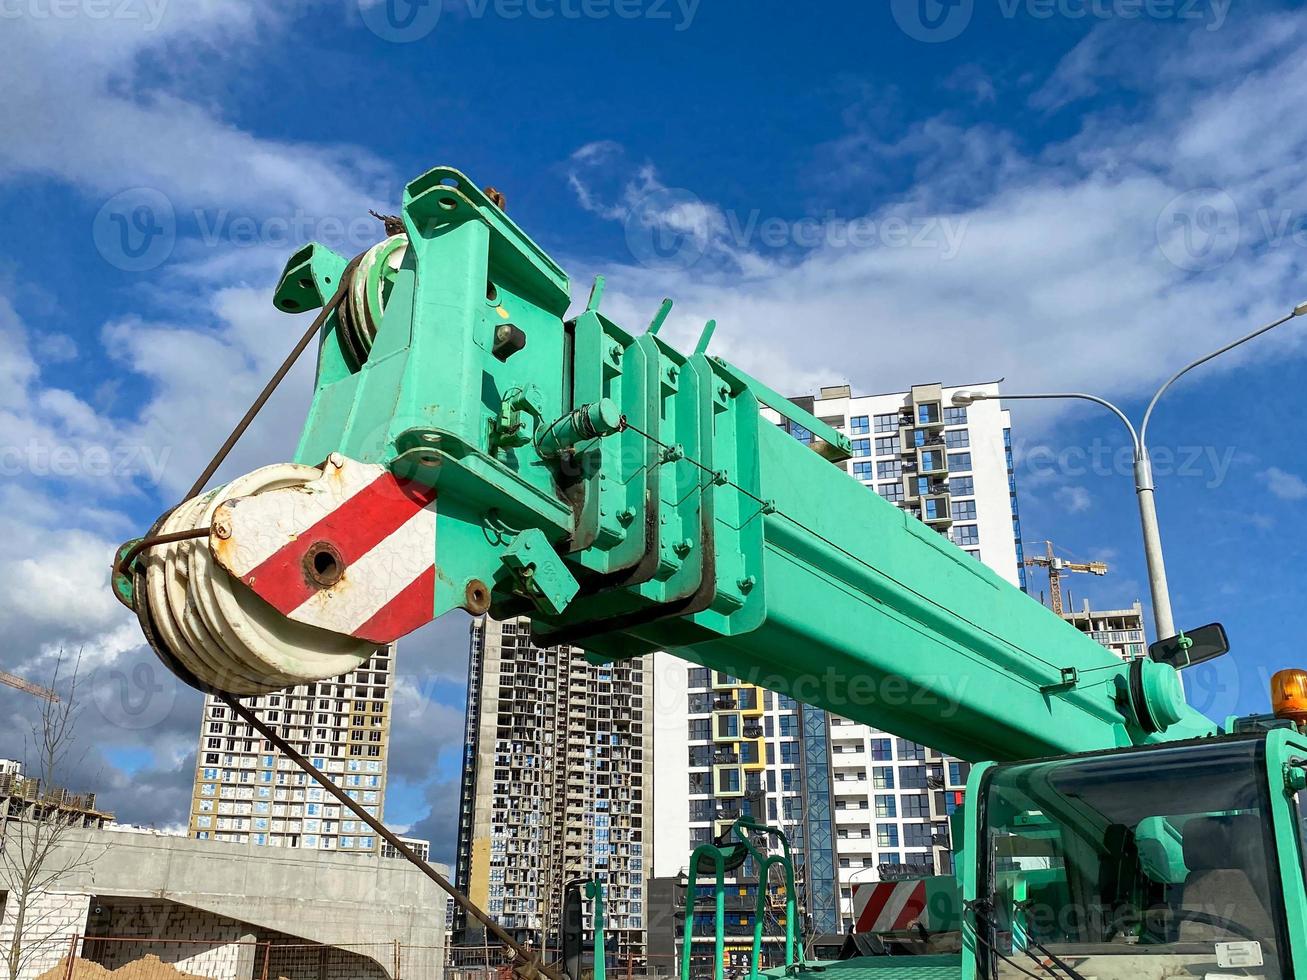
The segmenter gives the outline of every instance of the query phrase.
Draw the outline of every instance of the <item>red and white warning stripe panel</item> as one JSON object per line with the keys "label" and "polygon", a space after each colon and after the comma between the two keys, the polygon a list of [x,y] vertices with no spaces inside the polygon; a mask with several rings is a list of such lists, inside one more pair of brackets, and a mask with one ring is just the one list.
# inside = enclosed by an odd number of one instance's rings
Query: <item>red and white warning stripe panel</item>
{"label": "red and white warning stripe panel", "polygon": [[856,884],[853,895],[854,931],[858,933],[884,933],[905,931],[919,922],[926,927],[926,883],[922,881],[901,881],[897,882],[866,882]]}
{"label": "red and white warning stripe panel", "polygon": [[380,644],[392,642],[433,619],[435,579],[436,493],[433,487],[398,479],[383,466],[357,462],[333,453],[319,478],[305,484],[227,501],[215,512],[212,548],[219,563],[278,611],[294,621]]}

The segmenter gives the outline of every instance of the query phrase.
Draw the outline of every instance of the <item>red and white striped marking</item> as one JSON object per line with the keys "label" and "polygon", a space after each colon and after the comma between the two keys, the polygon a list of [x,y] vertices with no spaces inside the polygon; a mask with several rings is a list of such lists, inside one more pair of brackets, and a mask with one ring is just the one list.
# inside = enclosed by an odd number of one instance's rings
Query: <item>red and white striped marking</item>
{"label": "red and white striped marking", "polygon": [[[433,619],[435,579],[436,493],[433,487],[397,479],[383,466],[359,463],[334,453],[324,466],[322,477],[305,485],[274,490],[225,502],[215,511],[211,547],[219,563],[282,614],[295,621],[380,644],[392,642]],[[341,575],[330,585],[312,576],[310,550],[327,550]]]}
{"label": "red and white striped marking", "polygon": [[900,882],[868,882],[855,884],[853,898],[855,922],[854,931],[858,933],[881,933],[902,931],[911,927],[913,923],[919,921],[925,924],[926,895],[926,883],[922,881],[904,881]]}

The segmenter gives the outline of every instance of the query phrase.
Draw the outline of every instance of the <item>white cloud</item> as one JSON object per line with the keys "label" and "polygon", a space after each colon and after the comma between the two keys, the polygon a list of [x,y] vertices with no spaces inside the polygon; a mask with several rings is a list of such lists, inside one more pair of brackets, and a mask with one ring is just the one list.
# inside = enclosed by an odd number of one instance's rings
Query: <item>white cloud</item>
{"label": "white cloud", "polygon": [[1282,500],[1295,501],[1307,499],[1307,483],[1297,475],[1287,472],[1277,467],[1271,467],[1261,473],[1262,478],[1271,494]]}
{"label": "white cloud", "polygon": [[[1285,92],[1307,86],[1307,67],[1289,46],[1269,43],[1268,33],[1303,34],[1307,13],[1226,23],[1219,40],[1151,31],[1146,40],[1167,84],[1139,91],[1136,105],[1086,114],[1073,136],[1035,152],[1022,149],[1016,134],[984,123],[965,127],[949,116],[925,120],[896,136],[884,126],[859,128],[827,151],[844,169],[829,180],[864,179],[887,164],[917,173],[890,201],[865,213],[821,220],[815,245],[798,241],[805,202],[700,201],[646,161],[627,165],[624,180],[611,173],[624,159],[610,143],[574,158],[571,177],[584,207],[622,223],[632,254],[624,263],[592,263],[608,277],[613,316],[641,324],[667,294],[679,302],[665,333],[674,343],[691,344],[705,318],[719,320],[714,350],[787,392],[809,391],[839,374],[864,391],[892,390],[921,379],[955,382],[1006,376],[1009,390],[1085,390],[1123,398],[1149,390],[1175,367],[1284,312],[1298,300],[1304,255],[1289,240],[1265,238],[1266,209],[1301,200],[1307,185],[1307,159],[1289,148],[1307,140],[1307,117],[1286,115]],[[1135,50],[1118,55],[1105,30],[1060,67],[1063,85],[1080,84],[1092,71],[1103,86],[1136,79]],[[1289,329],[1256,342],[1242,356],[1264,359],[1303,343]],[[1243,80],[1220,89],[1210,88],[1204,55],[1210,52]],[[864,218],[867,244],[859,248],[829,233],[832,225]],[[1060,402],[1023,405],[1023,422],[1077,409]],[[1210,209],[1229,199],[1233,226],[1210,228]],[[788,226],[778,245],[769,244],[763,231],[772,216]],[[1231,369],[1241,359],[1232,355],[1206,370]],[[1204,228],[1218,238],[1195,240],[1194,219]],[[961,235],[950,258],[947,231]]]}
{"label": "white cloud", "polygon": [[1082,513],[1090,509],[1092,505],[1092,499],[1090,493],[1085,487],[1072,485],[1058,488],[1054,494],[1054,499],[1068,512],[1073,514]]}
{"label": "white cloud", "polygon": [[[165,676],[144,643],[134,617],[109,590],[109,566],[115,546],[176,500],[308,323],[272,310],[267,282],[301,240],[366,215],[368,207],[393,208],[401,190],[390,169],[364,149],[269,138],[239,128],[219,108],[223,69],[240,70],[241,59],[260,57],[311,4],[263,4],[243,0],[139,1],[116,7],[158,13],[158,19],[6,17],[0,39],[7,80],[0,98],[0,130],[23,137],[0,141],[0,188],[38,180],[71,188],[98,205],[123,189],[145,187],[160,192],[177,225],[166,274],[140,276],[138,314],[80,326],[81,346],[37,321],[58,310],[54,296],[0,275],[0,538],[0,586],[9,598],[0,608],[4,668],[46,680],[59,652],[82,655],[83,672],[91,679],[87,735],[98,771],[81,774],[79,782],[136,820],[184,818],[195,742],[198,697]],[[311,355],[286,382],[219,477],[291,456],[311,387]],[[102,358],[107,370],[94,395],[83,397],[65,380],[64,365],[73,357]],[[251,247],[237,247],[238,223],[255,224]],[[0,754],[12,750],[15,728],[0,739]],[[125,748],[134,761],[124,769],[112,761]],[[68,234],[91,238],[89,224]]]}

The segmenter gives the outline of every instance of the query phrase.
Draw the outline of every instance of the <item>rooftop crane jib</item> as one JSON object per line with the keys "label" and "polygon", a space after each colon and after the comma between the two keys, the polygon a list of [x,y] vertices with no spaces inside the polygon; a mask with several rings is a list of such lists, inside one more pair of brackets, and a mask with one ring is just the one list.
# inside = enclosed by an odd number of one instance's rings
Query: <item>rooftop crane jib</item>
{"label": "rooftop crane jib", "polygon": [[[621,659],[661,649],[969,759],[1007,759],[1140,743],[1210,732],[1214,726],[1184,704],[1173,668],[1146,661],[1128,666],[927,527],[828,464],[848,454],[849,440],[730,363],[706,353],[707,334],[693,354],[681,353],[658,335],[668,303],[643,333],[619,326],[601,310],[602,279],[583,310],[570,317],[568,277],[491,199],[458,171],[438,167],[407,185],[402,206],[403,228],[351,262],[318,244],[293,255],[274,298],[283,312],[322,311],[315,395],[293,464],[269,467],[185,502],[156,526],[168,542],[141,552],[119,584],[160,653],[194,683],[243,695],[346,672],[376,647],[451,609],[531,616],[543,641],[579,643],[598,658]],[[824,454],[814,453],[760,416],[761,403],[810,430]]]}
{"label": "rooftop crane jib", "polygon": [[1050,604],[1053,611],[1061,617],[1064,613],[1064,606],[1061,585],[1061,574],[1067,572],[1088,573],[1100,576],[1106,575],[1109,569],[1106,563],[1098,561],[1080,563],[1068,561],[1055,555],[1052,541],[1045,541],[1046,551],[1044,556],[1031,556],[1024,559],[1024,564],[1028,567],[1042,567],[1047,569],[1049,582]]}

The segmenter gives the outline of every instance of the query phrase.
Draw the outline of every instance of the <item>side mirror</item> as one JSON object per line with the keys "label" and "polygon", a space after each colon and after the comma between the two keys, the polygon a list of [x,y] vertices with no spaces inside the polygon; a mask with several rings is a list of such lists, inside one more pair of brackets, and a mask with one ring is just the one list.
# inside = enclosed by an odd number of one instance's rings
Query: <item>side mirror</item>
{"label": "side mirror", "polygon": [[1153,643],[1149,648],[1149,658],[1156,662],[1170,665],[1178,670],[1217,658],[1229,652],[1230,647],[1227,634],[1222,624],[1214,623]]}

